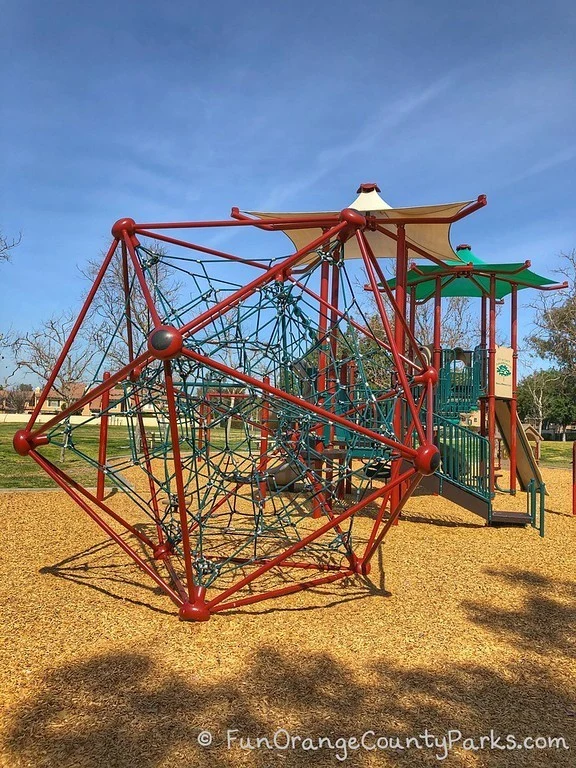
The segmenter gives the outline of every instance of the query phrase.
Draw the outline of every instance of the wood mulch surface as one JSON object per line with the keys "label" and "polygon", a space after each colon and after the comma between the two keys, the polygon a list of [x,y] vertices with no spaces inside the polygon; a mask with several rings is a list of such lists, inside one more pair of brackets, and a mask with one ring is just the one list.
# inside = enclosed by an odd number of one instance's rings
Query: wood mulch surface
{"label": "wood mulch surface", "polygon": [[[391,530],[369,579],[333,585],[217,615],[205,624],[179,623],[172,605],[63,493],[1,494],[0,513],[5,533],[0,566],[2,610],[0,681],[3,744],[0,765],[16,768],[165,768],[179,766],[425,766],[576,766],[576,518],[571,517],[571,474],[566,470],[547,470],[547,536],[543,540],[530,528],[486,528],[480,519],[439,498],[419,496],[409,502],[403,522]],[[344,761],[342,748],[312,750],[320,738],[359,737],[366,731],[402,739],[425,732],[441,737],[456,729],[479,744],[481,736],[563,737],[571,749],[499,750],[484,742],[484,750],[463,749],[462,741],[442,762],[443,747],[399,750],[351,750]],[[293,750],[244,749],[226,744],[226,729],[237,729],[235,736],[271,738],[279,727],[309,740]],[[215,739],[209,748],[198,745],[198,733],[209,729]],[[525,506],[522,495],[495,507]]]}

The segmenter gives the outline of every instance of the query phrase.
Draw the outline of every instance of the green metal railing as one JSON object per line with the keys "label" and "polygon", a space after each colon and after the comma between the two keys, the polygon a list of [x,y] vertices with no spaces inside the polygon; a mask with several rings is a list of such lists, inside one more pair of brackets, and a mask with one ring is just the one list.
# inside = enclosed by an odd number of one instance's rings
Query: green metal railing
{"label": "green metal railing", "polygon": [[529,481],[527,489],[527,513],[530,515],[532,527],[539,530],[540,537],[544,537],[545,533],[545,506],[546,486],[544,482],[540,483],[534,478]]}
{"label": "green metal railing", "polygon": [[[484,437],[466,428],[454,423],[449,419],[434,413],[433,420],[435,436],[434,441],[440,451],[441,457],[441,463],[438,474],[447,478],[464,489],[474,493],[487,501],[491,501],[491,492],[489,486],[489,473],[491,457],[489,447],[489,441]],[[422,419],[425,420],[425,412],[422,410]]]}
{"label": "green metal railing", "polygon": [[469,412],[478,408],[478,401],[486,392],[487,353],[485,349],[468,350],[456,349],[443,349],[441,355],[441,365],[435,401],[435,410],[446,418],[459,418],[460,413]]}

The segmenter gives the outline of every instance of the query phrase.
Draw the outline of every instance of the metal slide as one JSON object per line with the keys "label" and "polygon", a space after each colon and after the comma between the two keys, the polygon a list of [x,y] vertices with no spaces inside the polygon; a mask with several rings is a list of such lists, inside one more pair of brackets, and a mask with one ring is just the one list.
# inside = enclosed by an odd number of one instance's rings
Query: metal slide
{"label": "metal slide", "polygon": [[[527,439],[519,417],[517,416],[516,424],[517,444],[517,477],[522,491],[527,491],[531,479],[535,479],[538,485],[543,484],[543,479],[529,442]],[[509,453],[511,430],[511,423],[510,400],[496,399],[496,406],[495,411],[497,428]]]}

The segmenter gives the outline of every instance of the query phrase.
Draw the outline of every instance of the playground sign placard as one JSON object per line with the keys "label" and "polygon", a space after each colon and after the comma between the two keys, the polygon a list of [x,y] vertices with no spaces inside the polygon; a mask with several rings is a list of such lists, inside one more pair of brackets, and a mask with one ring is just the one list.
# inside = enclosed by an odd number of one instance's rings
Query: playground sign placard
{"label": "playground sign placard", "polygon": [[513,397],[512,379],[513,359],[513,349],[508,347],[497,346],[495,358],[495,394],[496,398],[509,399]]}

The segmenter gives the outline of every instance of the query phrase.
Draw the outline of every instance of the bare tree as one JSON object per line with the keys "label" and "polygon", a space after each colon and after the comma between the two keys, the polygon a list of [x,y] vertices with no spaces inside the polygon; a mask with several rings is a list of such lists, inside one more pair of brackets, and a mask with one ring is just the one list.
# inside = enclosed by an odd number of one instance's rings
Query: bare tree
{"label": "bare tree", "polygon": [[[0,261],[9,261],[11,256],[10,251],[20,243],[21,235],[18,236],[18,238],[10,240],[0,230]],[[12,341],[11,332],[0,331],[0,360],[5,359],[1,353],[1,349],[8,349]]]}
{"label": "bare tree", "polygon": [[[479,342],[479,319],[470,298],[462,296],[444,298],[442,304],[441,343],[443,347],[450,348],[459,347],[470,348]],[[433,343],[434,323],[434,302],[430,300],[417,306],[415,328],[415,337],[421,345],[429,345]],[[376,330],[382,327],[375,299],[371,291],[365,291],[366,300],[365,313],[371,326]],[[389,319],[393,319],[394,315],[386,296],[382,295],[383,302],[388,311]],[[357,280],[357,285],[367,285],[367,278],[362,281]]]}
{"label": "bare tree", "polygon": [[[450,348],[460,347],[470,348],[477,344],[479,339],[479,322],[473,311],[472,304],[468,297],[450,297],[442,303],[441,342],[443,347]],[[431,300],[425,304],[419,305],[416,314],[416,337],[424,346],[433,343],[434,319],[434,305]]]}
{"label": "bare tree", "polygon": [[[58,357],[68,338],[75,319],[74,313],[69,311],[52,317],[40,324],[37,328],[16,337],[11,346],[17,370],[26,370],[44,382],[47,381],[55,367]],[[92,365],[101,355],[102,341],[94,327],[89,324],[81,328],[55,379],[53,388],[65,401],[67,406],[77,395],[77,384],[84,381],[92,376]]]}
{"label": "bare tree", "polygon": [[20,243],[21,239],[21,235],[14,239],[10,239],[0,232],[0,261],[6,261],[10,260],[10,251]]}
{"label": "bare tree", "polygon": [[23,384],[11,388],[7,391],[6,400],[6,406],[9,411],[20,414],[24,413],[28,404],[32,400],[33,392],[31,385],[21,385]]}
{"label": "bare tree", "polygon": [[[129,328],[124,316],[126,307],[124,274],[122,260],[117,254],[112,260],[91,305],[89,320],[98,330],[97,335],[103,342],[101,351],[106,352],[108,360],[119,368],[129,362]],[[166,249],[159,243],[154,242],[150,249],[147,269],[154,291],[160,299],[160,304],[174,305],[182,285],[173,278],[173,270],[161,260],[166,254]],[[131,291],[129,309],[131,321],[130,326],[135,354],[142,348],[152,328],[151,318],[146,303],[137,283],[129,276],[129,288],[132,283],[135,289]],[[89,260],[84,268],[79,271],[92,284],[102,264],[102,258]]]}

